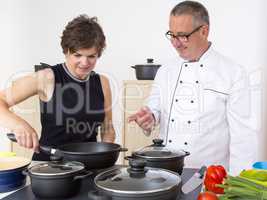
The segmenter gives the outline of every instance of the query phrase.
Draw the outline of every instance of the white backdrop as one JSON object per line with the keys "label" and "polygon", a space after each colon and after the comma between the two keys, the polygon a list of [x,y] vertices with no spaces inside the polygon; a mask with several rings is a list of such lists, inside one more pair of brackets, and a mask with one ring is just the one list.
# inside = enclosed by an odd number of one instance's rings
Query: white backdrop
{"label": "white backdrop", "polygon": [[[121,97],[122,80],[135,79],[134,71],[129,66],[144,63],[147,57],[153,57],[156,63],[161,63],[177,55],[164,35],[168,28],[168,18],[171,8],[179,2],[178,0],[84,0],[22,0],[11,0],[7,1],[1,1],[0,12],[1,27],[0,31],[0,58],[0,80],[1,88],[6,87],[8,81],[13,75],[32,70],[34,64],[41,62],[53,64],[62,62],[64,57],[60,45],[60,37],[63,29],[67,22],[78,15],[85,13],[91,16],[97,16],[107,38],[107,47],[103,55],[98,62],[96,70],[109,76],[112,85],[114,106],[114,122],[117,134],[117,142],[120,142],[120,135],[122,122]],[[250,74],[254,100],[255,102],[259,101],[263,92],[261,86],[265,69],[267,65],[267,59],[265,55],[267,51],[267,27],[266,22],[267,14],[264,10],[267,6],[267,1],[263,0],[246,1],[242,0],[202,0],[201,2],[207,7],[210,13],[211,28],[210,39],[213,43],[213,47],[223,54],[233,59],[247,68]],[[0,150],[5,150],[9,147],[7,139],[3,136],[0,140]],[[254,106],[257,111],[255,118],[266,115],[258,104]],[[264,138],[262,130],[260,137]],[[267,143],[265,138],[262,145]],[[256,126],[261,129],[260,124]]]}

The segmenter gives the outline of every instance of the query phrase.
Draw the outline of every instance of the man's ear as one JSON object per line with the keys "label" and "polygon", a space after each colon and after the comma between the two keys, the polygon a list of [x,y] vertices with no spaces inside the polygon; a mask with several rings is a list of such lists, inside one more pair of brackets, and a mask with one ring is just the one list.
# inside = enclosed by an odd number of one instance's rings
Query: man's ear
{"label": "man's ear", "polygon": [[209,33],[209,26],[207,25],[203,25],[203,27],[201,29],[201,35],[205,36],[203,37],[208,37]]}

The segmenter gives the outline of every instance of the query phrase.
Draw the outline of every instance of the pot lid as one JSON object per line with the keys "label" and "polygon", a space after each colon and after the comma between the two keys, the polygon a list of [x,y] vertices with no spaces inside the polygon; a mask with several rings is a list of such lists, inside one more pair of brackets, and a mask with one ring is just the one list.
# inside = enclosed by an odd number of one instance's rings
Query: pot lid
{"label": "pot lid", "polygon": [[153,142],[153,144],[149,146],[147,146],[133,153],[139,157],[147,159],[151,158],[152,159],[159,159],[157,158],[164,159],[170,159],[184,156],[188,155],[186,154],[188,153],[182,150],[172,150],[163,145],[163,140],[161,139],[154,139]]}
{"label": "pot lid", "polygon": [[83,170],[85,167],[82,163],[73,161],[66,162],[60,161],[62,162],[50,162],[42,163],[35,165],[30,168],[29,167],[29,172],[33,175],[50,176],[61,175],[65,175],[72,174],[79,171]]}
{"label": "pot lid", "polygon": [[104,172],[103,172],[95,177],[95,184],[101,189],[108,192],[113,192],[123,194],[145,194],[157,192],[164,192],[172,189],[180,184],[181,180],[180,176],[177,174],[168,170],[156,168],[145,167],[145,161],[141,159],[130,159],[129,161],[130,167],[123,167],[118,169],[114,169]]}
{"label": "pot lid", "polygon": [[143,64],[138,64],[134,66],[139,67],[159,67],[162,65],[156,64],[154,64],[154,59],[150,58],[147,58],[147,63]]}

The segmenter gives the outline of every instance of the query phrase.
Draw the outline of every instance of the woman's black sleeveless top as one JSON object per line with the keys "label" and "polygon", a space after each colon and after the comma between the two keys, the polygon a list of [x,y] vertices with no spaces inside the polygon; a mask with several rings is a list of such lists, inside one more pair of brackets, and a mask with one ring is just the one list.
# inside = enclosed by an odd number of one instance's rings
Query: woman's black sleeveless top
{"label": "woman's black sleeveless top", "polygon": [[[80,80],[74,77],[68,70],[64,64],[59,64],[51,67],[55,77],[55,85],[52,97],[47,103],[40,100],[41,122],[42,128],[40,141],[40,145],[50,146],[57,149],[61,145],[69,143],[81,142],[96,141],[97,134],[97,130],[104,120],[105,116],[104,107],[104,96],[99,74],[92,71],[86,80]],[[51,157],[41,152],[38,154],[33,154],[33,160],[50,160]]]}

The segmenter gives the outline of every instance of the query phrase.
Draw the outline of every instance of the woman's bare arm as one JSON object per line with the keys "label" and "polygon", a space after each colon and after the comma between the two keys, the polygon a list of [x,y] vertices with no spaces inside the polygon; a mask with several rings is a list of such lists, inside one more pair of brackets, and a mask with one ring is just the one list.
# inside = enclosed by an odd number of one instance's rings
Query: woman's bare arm
{"label": "woman's bare arm", "polygon": [[14,132],[19,145],[24,146],[22,147],[32,148],[36,151],[38,151],[39,142],[38,141],[38,137],[36,132],[30,124],[29,124],[23,119],[15,114],[16,113],[11,112],[9,108],[25,100],[30,97],[38,94],[40,98],[45,100],[50,95],[51,91],[50,92],[51,88],[50,84],[54,82],[53,77],[53,73],[51,69],[46,69],[35,73],[31,74],[18,79],[12,83],[10,87],[0,92],[0,126],[7,128],[11,131]]}
{"label": "woman's bare arm", "polygon": [[101,130],[101,138],[103,142],[109,142],[113,143],[115,140],[115,131],[113,126],[112,117],[112,98],[111,91],[109,83],[109,80],[104,76],[102,75],[100,76],[101,80],[102,87],[104,94],[104,98],[105,102],[104,103],[105,117],[103,125]]}

